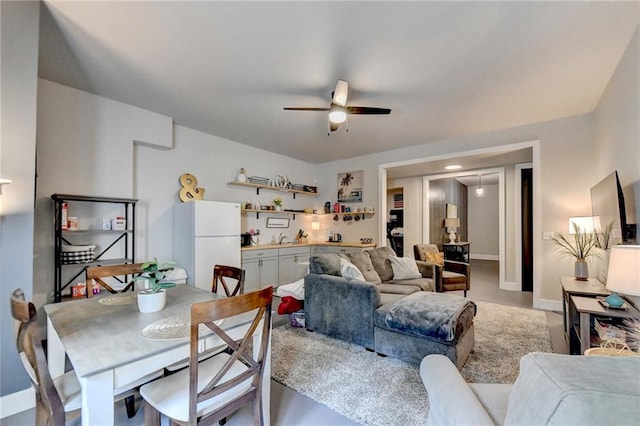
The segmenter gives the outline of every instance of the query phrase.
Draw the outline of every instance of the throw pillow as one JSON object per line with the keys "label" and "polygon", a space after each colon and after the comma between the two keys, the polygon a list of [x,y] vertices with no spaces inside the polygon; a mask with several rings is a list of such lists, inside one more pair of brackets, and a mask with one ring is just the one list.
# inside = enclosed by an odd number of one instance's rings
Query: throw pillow
{"label": "throw pillow", "polygon": [[368,250],[369,255],[372,263],[375,270],[379,276],[382,282],[385,282],[393,279],[393,271],[389,259],[390,256],[396,256],[396,253],[390,248],[386,246],[378,248],[372,250]]}
{"label": "throw pillow", "polygon": [[444,253],[440,252],[436,253],[435,253],[430,252],[426,253],[426,261],[440,266],[444,266]]}
{"label": "throw pillow", "polygon": [[393,279],[399,280],[404,279],[410,279],[421,278],[422,276],[415,261],[413,259],[406,257],[400,257],[392,256],[389,258],[394,274]]}
{"label": "throw pillow", "polygon": [[348,256],[350,261],[358,268],[364,277],[364,281],[371,283],[377,284],[381,284],[382,282],[380,277],[374,268],[371,259],[366,251],[361,252],[351,253]]}
{"label": "throw pillow", "polygon": [[342,258],[341,272],[343,277],[349,280],[353,280],[366,281],[363,275],[359,269],[352,263]]}

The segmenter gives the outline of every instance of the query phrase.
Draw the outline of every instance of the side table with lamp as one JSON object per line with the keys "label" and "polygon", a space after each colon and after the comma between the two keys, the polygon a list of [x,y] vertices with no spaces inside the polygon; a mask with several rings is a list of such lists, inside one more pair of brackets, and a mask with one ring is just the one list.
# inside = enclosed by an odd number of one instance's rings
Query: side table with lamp
{"label": "side table with lamp", "polygon": [[[640,311],[621,297],[617,293],[629,296],[640,296],[640,245],[618,245],[612,247],[607,277],[606,289],[613,293],[606,297],[591,298],[576,296],[571,296],[571,301],[579,315],[579,323],[572,327],[571,336],[578,338],[580,345],[579,355],[585,353],[591,346],[591,324],[594,317],[609,317],[619,319],[640,319]],[[576,348],[571,347],[571,353],[576,353]],[[574,343],[574,339],[570,339],[570,343]]]}

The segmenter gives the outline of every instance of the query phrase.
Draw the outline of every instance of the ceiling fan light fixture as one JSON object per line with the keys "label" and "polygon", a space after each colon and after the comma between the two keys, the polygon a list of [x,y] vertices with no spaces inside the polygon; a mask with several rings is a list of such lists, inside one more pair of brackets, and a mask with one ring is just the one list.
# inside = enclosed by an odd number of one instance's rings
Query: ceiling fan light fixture
{"label": "ceiling fan light fixture", "polygon": [[347,113],[344,107],[339,106],[335,104],[331,106],[329,113],[329,120],[333,123],[339,124],[345,122],[347,118]]}

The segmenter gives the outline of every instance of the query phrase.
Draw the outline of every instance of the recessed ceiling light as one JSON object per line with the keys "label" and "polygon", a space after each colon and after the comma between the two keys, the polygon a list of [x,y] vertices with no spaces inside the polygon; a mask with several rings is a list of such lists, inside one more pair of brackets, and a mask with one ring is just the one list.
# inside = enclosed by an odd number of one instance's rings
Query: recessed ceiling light
{"label": "recessed ceiling light", "polygon": [[457,170],[462,168],[462,166],[458,164],[452,164],[454,165],[449,165],[445,166],[445,169],[448,170]]}

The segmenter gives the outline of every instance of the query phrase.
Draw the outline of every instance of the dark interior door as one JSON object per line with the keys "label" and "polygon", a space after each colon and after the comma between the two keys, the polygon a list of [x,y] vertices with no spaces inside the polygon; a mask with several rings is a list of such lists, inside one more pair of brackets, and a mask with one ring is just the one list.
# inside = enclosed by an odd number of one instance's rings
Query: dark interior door
{"label": "dark interior door", "polygon": [[522,245],[522,291],[533,291],[533,192],[532,169],[521,169],[521,213],[522,233],[521,237]]}

